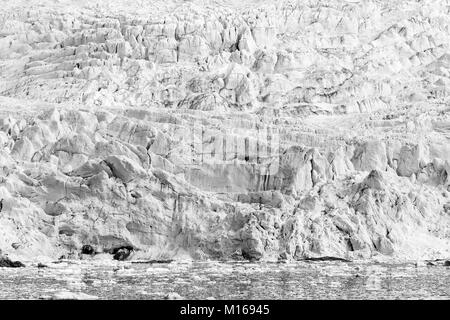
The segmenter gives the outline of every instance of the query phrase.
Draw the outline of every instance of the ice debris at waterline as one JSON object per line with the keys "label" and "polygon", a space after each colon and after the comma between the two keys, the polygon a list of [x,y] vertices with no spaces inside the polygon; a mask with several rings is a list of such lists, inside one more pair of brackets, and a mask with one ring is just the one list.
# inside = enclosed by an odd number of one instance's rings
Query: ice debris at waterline
{"label": "ice debris at waterline", "polygon": [[320,261],[308,262],[290,261],[285,263],[234,261],[225,262],[209,261],[195,261],[191,263],[176,262],[149,266],[144,264],[134,264],[127,262],[113,262],[124,269],[113,273],[111,262],[94,263],[87,261],[70,260],[65,265],[50,263],[47,269],[29,268],[8,269],[0,268],[0,299],[161,299],[172,300],[185,299],[189,300],[206,299],[258,300],[263,299],[441,299],[448,300],[450,296],[450,278],[448,274],[450,267],[436,266],[415,267],[412,263],[376,263],[370,261],[349,263],[334,261]]}
{"label": "ice debris at waterline", "polygon": [[263,1],[150,1],[131,3],[127,1],[1,1],[0,38],[0,249],[17,260],[72,258],[130,260],[215,259],[283,260],[313,258],[425,260],[450,257],[450,113],[449,102],[450,52],[450,13],[445,1],[343,1]]}

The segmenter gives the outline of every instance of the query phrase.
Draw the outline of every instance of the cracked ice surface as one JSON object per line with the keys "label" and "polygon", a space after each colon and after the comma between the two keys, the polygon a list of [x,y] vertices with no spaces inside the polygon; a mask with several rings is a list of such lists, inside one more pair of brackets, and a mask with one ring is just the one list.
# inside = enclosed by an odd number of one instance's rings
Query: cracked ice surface
{"label": "cracked ice surface", "polygon": [[0,199],[0,249],[9,255],[30,259],[78,257],[83,245],[91,245],[97,253],[133,246],[133,259],[301,259],[307,257],[332,256],[350,259],[417,259],[449,257],[450,245],[450,112],[449,101],[450,57],[449,1],[214,1],[45,1],[0,1]]}

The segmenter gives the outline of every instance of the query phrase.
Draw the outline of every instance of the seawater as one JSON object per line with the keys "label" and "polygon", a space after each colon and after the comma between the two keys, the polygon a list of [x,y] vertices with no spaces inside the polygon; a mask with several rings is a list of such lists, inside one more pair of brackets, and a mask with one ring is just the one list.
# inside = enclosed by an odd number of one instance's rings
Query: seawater
{"label": "seawater", "polygon": [[0,268],[0,299],[45,299],[60,291],[80,292],[96,296],[100,299],[162,299],[170,293],[176,293],[187,299],[204,299],[208,298],[221,299],[450,299],[450,268],[442,266],[416,267],[411,264],[380,264],[333,262],[259,263],[241,262],[208,262],[136,263],[126,262],[110,264],[85,262],[61,262],[45,268],[30,267],[13,269],[9,268]]}

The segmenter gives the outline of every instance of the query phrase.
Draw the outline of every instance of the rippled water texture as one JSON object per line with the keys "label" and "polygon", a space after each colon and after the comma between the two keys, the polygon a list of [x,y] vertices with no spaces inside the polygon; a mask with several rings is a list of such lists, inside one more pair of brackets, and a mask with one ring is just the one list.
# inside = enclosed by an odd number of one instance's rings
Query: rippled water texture
{"label": "rippled water texture", "polygon": [[216,262],[149,264],[124,263],[113,265],[62,262],[58,264],[53,264],[48,268],[29,267],[16,269],[0,268],[0,299],[40,299],[50,297],[56,292],[63,290],[74,292],[81,292],[104,299],[160,299],[170,293],[177,293],[187,299],[203,299],[212,297],[216,299],[441,299],[450,299],[450,268],[441,266],[427,267],[417,267],[410,265],[363,264],[336,262],[303,262],[283,264],[269,263],[220,263]]}

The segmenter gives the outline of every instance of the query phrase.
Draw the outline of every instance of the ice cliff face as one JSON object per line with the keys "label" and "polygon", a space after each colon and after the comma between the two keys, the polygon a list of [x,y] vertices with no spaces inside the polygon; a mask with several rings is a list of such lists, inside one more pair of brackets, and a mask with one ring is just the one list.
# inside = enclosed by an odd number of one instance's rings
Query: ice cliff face
{"label": "ice cliff face", "polygon": [[98,253],[133,246],[136,256],[212,258],[285,259],[324,256],[359,258],[382,256],[410,259],[448,256],[450,252],[450,116],[448,84],[450,77],[450,3],[446,1],[248,1],[217,1],[119,1],[35,1],[19,3],[1,0],[0,27],[0,247],[4,253],[26,256],[71,256],[90,244]]}

